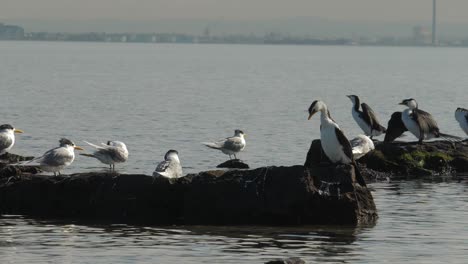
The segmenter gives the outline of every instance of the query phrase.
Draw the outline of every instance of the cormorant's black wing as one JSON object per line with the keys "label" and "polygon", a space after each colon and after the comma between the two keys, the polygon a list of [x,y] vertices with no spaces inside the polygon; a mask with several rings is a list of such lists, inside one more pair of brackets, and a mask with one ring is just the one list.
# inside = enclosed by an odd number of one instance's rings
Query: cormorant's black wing
{"label": "cormorant's black wing", "polygon": [[413,112],[413,116],[414,120],[416,120],[420,127],[421,132],[425,134],[430,133],[434,134],[436,137],[439,136],[439,130],[438,126],[436,122],[430,113],[424,111],[419,109],[414,109]]}
{"label": "cormorant's black wing", "polygon": [[366,184],[361,174],[358,166],[353,157],[351,145],[349,141],[340,129],[336,128],[335,127],[335,132],[337,136],[338,142],[342,145],[345,155],[349,157],[351,161],[351,163],[354,167],[355,171],[356,180],[361,186],[365,187],[367,185]]}
{"label": "cormorant's black wing", "polygon": [[366,121],[368,121],[374,131],[375,130],[385,132],[386,129],[381,125],[380,124],[375,114],[375,113],[370,106],[365,103],[362,103],[361,106],[363,114],[364,117]]}
{"label": "cormorant's black wing", "polygon": [[339,142],[342,147],[345,154],[352,162],[353,160],[352,148],[349,141],[340,129],[336,127],[335,130],[336,135]]}
{"label": "cormorant's black wing", "polygon": [[391,119],[388,122],[387,129],[384,140],[384,142],[391,142],[402,135],[407,129],[402,120],[402,112],[395,112],[391,115]]}

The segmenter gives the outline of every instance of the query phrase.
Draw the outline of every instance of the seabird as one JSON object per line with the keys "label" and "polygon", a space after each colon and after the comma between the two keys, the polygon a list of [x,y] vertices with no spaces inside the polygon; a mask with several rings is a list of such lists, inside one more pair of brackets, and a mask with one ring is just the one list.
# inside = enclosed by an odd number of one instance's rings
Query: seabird
{"label": "seabird", "polygon": [[73,161],[75,157],[74,153],[74,149],[83,150],[82,148],[75,145],[71,140],[65,138],[61,138],[59,142],[60,142],[60,146],[52,149],[44,153],[44,155],[35,159],[34,159],[29,162],[35,162],[39,163],[41,169],[47,172],[53,172],[55,177],[57,172],[59,176],[61,170],[65,167],[70,165]]}
{"label": "seabird", "polygon": [[321,113],[321,125],[320,127],[321,143],[322,148],[329,160],[334,163],[351,164],[355,166],[356,178],[357,182],[362,186],[366,186],[365,182],[353,157],[351,145],[343,132],[331,117],[326,104],[324,102],[315,100],[308,109],[309,115],[308,119],[310,120],[314,114],[320,111]]}
{"label": "seabird", "polygon": [[236,154],[244,149],[246,145],[246,140],[245,142],[244,136],[246,135],[242,130],[236,129],[233,137],[229,137],[216,142],[211,143],[203,142],[204,145],[210,148],[217,149],[221,150],[223,153],[229,155],[229,156],[231,160],[231,155],[234,155],[234,158],[237,159]]}
{"label": "seabird", "polygon": [[368,136],[364,135],[358,135],[358,136],[350,140],[350,143],[352,147],[352,150],[353,156],[355,160],[359,159],[364,156],[369,152],[375,149],[374,143],[373,142]]}
{"label": "seabird", "polygon": [[464,132],[468,135],[468,110],[463,108],[460,108],[460,107],[456,109],[455,114],[455,118],[459,123],[460,126]]}
{"label": "seabird", "polygon": [[9,124],[2,124],[4,125],[0,125],[0,155],[2,155],[8,152],[13,146],[15,142],[15,133],[23,133],[23,131],[15,128]]}
{"label": "seabird", "polygon": [[164,160],[158,164],[154,172],[153,171],[153,176],[156,177],[177,178],[182,177],[182,169],[178,155],[178,152],[175,150],[169,150],[165,155]]}
{"label": "seabird", "polygon": [[108,141],[107,144],[101,143],[101,146],[90,143],[91,142],[83,141],[96,149],[92,154],[88,154],[82,153],[79,155],[96,158],[96,159],[105,164],[108,164],[111,171],[115,171],[115,163],[122,163],[127,161],[129,153],[126,146],[123,142],[119,141]]}
{"label": "seabird", "polygon": [[392,142],[397,138],[401,136],[404,132],[408,131],[408,130],[402,120],[402,112],[395,112],[391,115],[391,119],[388,122],[387,126],[387,130],[385,134],[384,142],[388,142],[386,143]]}
{"label": "seabird", "polygon": [[405,126],[412,134],[418,138],[419,145],[424,141],[422,140],[442,137],[445,138],[460,139],[458,137],[446,134],[441,133],[437,124],[435,120],[430,113],[423,111],[418,108],[418,104],[415,99],[412,98],[403,100],[400,104],[409,107],[402,112],[402,120]]}
{"label": "seabird", "polygon": [[[365,103],[360,104],[360,100],[358,96],[354,95],[348,95],[347,97],[351,100],[353,104],[352,113],[353,118],[366,135],[372,139],[373,136],[378,136],[386,132],[386,128],[381,125],[380,124],[372,108]],[[358,108],[361,107],[362,111]]]}

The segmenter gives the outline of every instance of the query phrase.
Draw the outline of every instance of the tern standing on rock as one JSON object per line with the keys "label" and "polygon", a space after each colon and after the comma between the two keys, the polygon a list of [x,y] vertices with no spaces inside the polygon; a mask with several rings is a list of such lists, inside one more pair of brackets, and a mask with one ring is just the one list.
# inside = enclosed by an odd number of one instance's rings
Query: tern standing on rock
{"label": "tern standing on rock", "polygon": [[207,142],[203,142],[204,145],[210,148],[221,150],[223,153],[229,155],[230,159],[232,159],[231,156],[234,155],[234,158],[237,159],[236,154],[243,150],[244,149],[246,145],[245,136],[246,135],[242,130],[236,129],[234,135],[234,136],[226,138],[216,142],[211,143]]}
{"label": "tern standing on rock", "polygon": [[8,124],[2,124],[4,125],[0,125],[0,155],[2,155],[8,152],[13,146],[15,142],[15,133],[23,133],[23,131],[18,129],[16,129],[12,126]]}
{"label": "tern standing on rock", "polygon": [[165,155],[165,160],[159,163],[153,173],[153,176],[156,177],[177,178],[182,177],[183,171],[182,173],[182,169],[178,155],[178,152],[175,150],[169,150]]}
{"label": "tern standing on rock", "polygon": [[29,162],[35,162],[39,163],[41,169],[47,172],[53,172],[55,177],[57,173],[60,175],[60,171],[64,168],[70,165],[74,160],[75,156],[74,151],[75,149],[79,150],[83,150],[82,148],[75,145],[71,140],[65,138],[61,138],[59,142],[60,142],[60,146],[52,149],[44,153],[44,155],[35,159],[34,159]]}
{"label": "tern standing on rock", "polygon": [[101,146],[100,146],[84,141],[86,143],[91,146],[95,148],[95,151],[91,154],[82,153],[79,155],[96,158],[96,159],[105,164],[108,164],[111,171],[115,171],[115,163],[122,163],[128,160],[129,153],[126,146],[123,142],[119,141],[108,141],[107,144],[101,143]]}

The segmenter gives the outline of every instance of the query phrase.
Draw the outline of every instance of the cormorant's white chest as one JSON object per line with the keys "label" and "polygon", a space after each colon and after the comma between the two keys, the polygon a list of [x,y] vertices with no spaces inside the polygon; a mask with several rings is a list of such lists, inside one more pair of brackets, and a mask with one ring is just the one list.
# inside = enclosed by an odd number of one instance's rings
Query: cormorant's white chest
{"label": "cormorant's white chest", "polygon": [[371,129],[370,124],[367,123],[363,118],[359,112],[353,107],[352,110],[352,115],[353,117],[356,122],[366,135],[371,136]]}
{"label": "cormorant's white chest", "polygon": [[407,129],[417,138],[419,139],[420,137],[420,129],[419,125],[411,116],[413,111],[412,110],[408,108],[409,109],[405,109],[402,113],[402,121]]}
{"label": "cormorant's white chest", "polygon": [[351,159],[344,153],[343,148],[339,141],[336,133],[336,129],[339,129],[339,126],[331,120],[327,118],[322,118],[320,133],[321,133],[321,140],[322,148],[329,159],[334,163],[344,163],[346,164],[351,163]]}

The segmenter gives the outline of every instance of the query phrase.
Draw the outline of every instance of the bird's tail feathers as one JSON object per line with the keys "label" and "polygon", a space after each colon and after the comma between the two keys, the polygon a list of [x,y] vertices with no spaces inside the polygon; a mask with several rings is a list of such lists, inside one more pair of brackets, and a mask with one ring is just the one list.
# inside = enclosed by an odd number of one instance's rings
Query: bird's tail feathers
{"label": "bird's tail feathers", "polygon": [[214,143],[206,142],[202,142],[202,144],[210,148],[216,149],[220,149],[221,148],[218,144]]}
{"label": "bird's tail feathers", "polygon": [[463,140],[463,138],[456,136],[448,134],[443,133],[439,133],[439,136],[444,139],[452,142],[458,142]]}
{"label": "bird's tail feathers", "polygon": [[80,154],[80,155],[88,157],[96,158],[93,154],[81,153]]}

